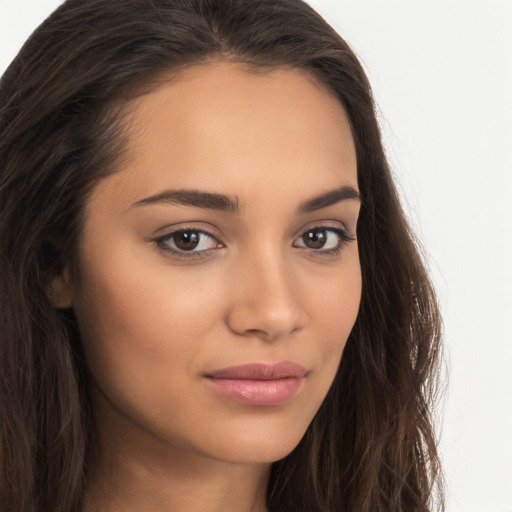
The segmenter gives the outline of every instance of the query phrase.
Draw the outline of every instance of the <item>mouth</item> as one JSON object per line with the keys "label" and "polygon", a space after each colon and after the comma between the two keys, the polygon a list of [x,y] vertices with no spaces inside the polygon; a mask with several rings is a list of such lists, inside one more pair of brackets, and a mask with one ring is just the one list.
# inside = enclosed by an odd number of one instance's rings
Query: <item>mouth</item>
{"label": "mouth", "polygon": [[256,363],[225,368],[211,372],[205,375],[205,381],[211,389],[224,397],[243,404],[255,406],[271,406],[282,405],[292,400],[300,391],[307,375],[305,368],[288,360],[274,364]]}

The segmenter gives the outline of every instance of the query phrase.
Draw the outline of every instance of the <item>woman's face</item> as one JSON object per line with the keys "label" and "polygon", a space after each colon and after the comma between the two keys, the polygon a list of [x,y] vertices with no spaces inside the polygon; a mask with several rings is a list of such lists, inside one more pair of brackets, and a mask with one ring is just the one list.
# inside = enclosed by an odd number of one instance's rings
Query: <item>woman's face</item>
{"label": "woman's face", "polygon": [[359,207],[355,151],[346,115],[338,100],[301,71],[280,70],[265,74],[250,73],[235,64],[211,63],[189,69],[154,92],[135,100],[129,132],[129,154],[121,171],[100,181],[88,200],[79,253],[80,282],[69,285],[69,303],[76,312],[90,375],[99,431],[109,432],[115,442],[151,446],[159,453],[191,454],[232,462],[270,462],[286,456],[299,442],[331,386],[347,339],[357,315],[362,288],[356,231]]}

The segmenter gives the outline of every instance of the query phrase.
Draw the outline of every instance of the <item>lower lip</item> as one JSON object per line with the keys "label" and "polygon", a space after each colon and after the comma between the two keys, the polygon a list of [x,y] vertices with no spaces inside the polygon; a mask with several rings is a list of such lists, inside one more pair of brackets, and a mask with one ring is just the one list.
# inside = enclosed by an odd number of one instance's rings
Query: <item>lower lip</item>
{"label": "lower lip", "polygon": [[289,401],[296,396],[300,389],[304,380],[304,377],[293,377],[270,380],[254,380],[215,378],[208,377],[206,380],[211,388],[221,395],[239,403],[255,406],[270,406],[281,405]]}

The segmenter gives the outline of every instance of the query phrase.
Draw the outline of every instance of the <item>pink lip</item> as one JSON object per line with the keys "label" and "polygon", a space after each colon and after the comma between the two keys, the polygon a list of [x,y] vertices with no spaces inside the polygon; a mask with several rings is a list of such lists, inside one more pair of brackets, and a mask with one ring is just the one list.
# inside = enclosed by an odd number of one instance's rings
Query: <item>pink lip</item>
{"label": "pink lip", "polygon": [[299,392],[306,375],[306,370],[301,366],[288,361],[274,364],[257,363],[230,367],[214,371],[205,375],[205,379],[211,389],[223,396],[240,403],[256,406],[264,406],[281,405],[293,398]]}

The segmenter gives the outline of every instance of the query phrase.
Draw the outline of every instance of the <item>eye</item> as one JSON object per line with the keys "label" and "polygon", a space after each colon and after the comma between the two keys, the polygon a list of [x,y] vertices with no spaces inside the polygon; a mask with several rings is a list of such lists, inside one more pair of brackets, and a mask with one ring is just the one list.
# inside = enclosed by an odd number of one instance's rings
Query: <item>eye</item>
{"label": "eye", "polygon": [[339,253],[344,245],[351,241],[356,240],[346,230],[340,227],[329,227],[317,226],[303,233],[297,240],[294,245],[296,247],[303,247],[319,253],[326,254]]}
{"label": "eye", "polygon": [[155,240],[157,246],[161,249],[183,257],[197,257],[203,255],[211,250],[223,247],[218,240],[209,233],[203,230],[195,228],[181,228]]}

